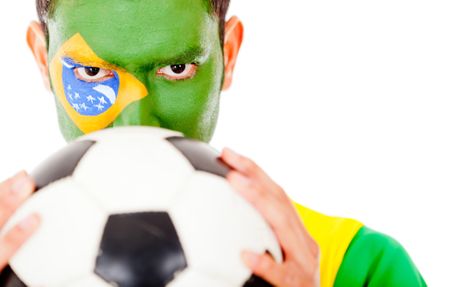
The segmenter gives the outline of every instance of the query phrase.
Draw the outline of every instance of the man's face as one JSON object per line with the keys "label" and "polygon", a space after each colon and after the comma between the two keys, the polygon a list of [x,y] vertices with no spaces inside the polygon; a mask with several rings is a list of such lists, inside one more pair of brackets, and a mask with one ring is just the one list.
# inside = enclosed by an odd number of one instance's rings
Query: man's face
{"label": "man's face", "polygon": [[92,0],[63,1],[59,0],[48,23],[49,35],[49,45],[48,49],[49,69],[52,89],[55,95],[60,127],[66,140],[71,140],[83,134],[109,127],[124,125],[145,125],[158,126],[183,132],[188,137],[209,141],[216,125],[223,72],[223,57],[218,28],[218,20],[211,12],[208,0],[154,0],[150,1]]}

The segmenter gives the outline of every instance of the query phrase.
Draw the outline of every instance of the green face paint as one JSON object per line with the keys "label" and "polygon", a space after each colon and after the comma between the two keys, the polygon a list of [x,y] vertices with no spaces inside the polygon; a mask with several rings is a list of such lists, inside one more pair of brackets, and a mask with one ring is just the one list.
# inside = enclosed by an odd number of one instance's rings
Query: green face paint
{"label": "green face paint", "polygon": [[209,141],[213,134],[217,119],[223,70],[223,57],[219,34],[218,19],[211,14],[208,0],[168,0],[134,1],[113,0],[109,1],[92,0],[60,1],[56,5],[54,12],[48,23],[49,31],[49,47],[50,71],[52,86],[56,99],[60,128],[66,140],[70,141],[83,134],[107,127],[126,125],[143,125],[158,126],[183,132],[188,137]]}

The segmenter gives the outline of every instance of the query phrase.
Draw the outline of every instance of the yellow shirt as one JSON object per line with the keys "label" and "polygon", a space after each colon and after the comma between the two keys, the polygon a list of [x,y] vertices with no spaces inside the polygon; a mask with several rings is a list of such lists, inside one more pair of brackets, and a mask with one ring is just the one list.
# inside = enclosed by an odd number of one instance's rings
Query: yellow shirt
{"label": "yellow shirt", "polygon": [[355,220],[337,217],[333,217],[324,215],[302,206],[294,202],[294,205],[310,235],[315,239],[320,248],[320,278],[322,287],[329,287],[333,286],[337,273],[350,243],[363,224]]}

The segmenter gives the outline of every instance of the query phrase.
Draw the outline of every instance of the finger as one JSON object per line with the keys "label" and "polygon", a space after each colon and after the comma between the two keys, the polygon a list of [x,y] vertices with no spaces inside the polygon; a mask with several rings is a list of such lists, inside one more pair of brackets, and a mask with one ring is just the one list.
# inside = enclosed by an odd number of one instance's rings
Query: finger
{"label": "finger", "polygon": [[13,177],[0,184],[0,226],[3,226],[5,223],[15,211],[33,192],[35,188],[34,182],[30,176],[23,170]]}
{"label": "finger", "polygon": [[[266,187],[260,185],[256,180],[245,176],[237,172],[230,172],[227,176],[227,178],[232,187],[243,197],[257,209],[274,228],[279,228],[281,227],[290,228],[289,221],[285,220],[286,209],[292,206],[286,206],[285,202],[280,201],[280,199],[263,189]],[[294,217],[298,217],[295,213]]]}
{"label": "finger", "polygon": [[237,172],[230,172],[227,176],[227,178],[233,188],[252,205],[256,208],[273,230],[282,248],[288,254],[304,254],[309,248],[309,244],[310,237],[294,208],[290,202],[285,202],[265,191],[252,179],[244,176]]}
{"label": "finger", "polygon": [[228,148],[225,148],[222,152],[222,156],[221,154],[222,159],[234,169],[248,176],[253,175],[257,175],[258,171],[256,163],[254,162],[250,159],[239,154]]}
{"label": "finger", "polygon": [[275,286],[283,286],[284,277],[282,265],[276,263],[274,259],[268,254],[264,254],[260,255],[252,252],[244,251],[242,254],[242,259],[245,264],[252,272],[254,274],[260,277],[265,280],[269,283]]}
{"label": "finger", "polygon": [[10,259],[23,244],[33,233],[38,227],[40,223],[40,217],[36,214],[32,214],[23,220],[4,235],[0,240],[0,270],[2,270],[8,263]]}
{"label": "finger", "polygon": [[276,193],[280,196],[281,194],[287,198],[282,190],[267,174],[262,168],[258,166],[255,162],[248,158],[239,154],[228,148],[225,148],[222,153],[222,159],[235,170],[240,172],[247,176],[257,179],[261,181],[261,183],[265,184],[270,191]]}

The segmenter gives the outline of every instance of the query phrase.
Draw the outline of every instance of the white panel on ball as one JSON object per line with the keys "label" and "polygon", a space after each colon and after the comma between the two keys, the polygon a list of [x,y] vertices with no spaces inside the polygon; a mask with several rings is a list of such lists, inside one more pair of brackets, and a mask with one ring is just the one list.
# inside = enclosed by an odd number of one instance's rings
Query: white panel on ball
{"label": "white panel on ball", "polygon": [[75,280],[64,285],[64,287],[113,287],[115,286],[108,283],[94,274],[95,273],[93,273],[88,276],[85,277],[80,280]]}
{"label": "white panel on ball", "polygon": [[225,287],[238,287],[222,281],[215,278],[210,277],[206,274],[197,271],[193,269],[188,267],[188,269],[178,274],[176,278],[165,287]]}
{"label": "white panel on ball", "polygon": [[276,238],[269,227],[257,211],[236,192],[232,188],[225,179],[205,172],[196,172],[185,186],[183,192],[169,211],[175,225],[186,255],[189,267],[202,273],[229,283],[233,286],[241,286],[251,275],[250,270],[246,268],[241,259],[241,251],[248,250],[260,253],[268,251],[280,262],[281,254]]}
{"label": "white panel on ball", "polygon": [[159,139],[161,140],[169,137],[182,136],[182,133],[170,130],[145,126],[126,126],[122,127],[118,127],[110,128],[95,132],[84,136],[79,138],[79,140],[103,140],[114,139],[118,137],[118,136],[128,138],[131,140],[136,139],[141,139],[144,137],[151,139]]}
{"label": "white panel on ball", "polygon": [[7,228],[16,223],[32,212],[38,212],[43,220],[40,227],[30,240],[26,243],[12,259],[10,265],[18,276],[29,286],[66,286],[66,282],[71,278],[80,278],[89,274],[94,270],[95,262],[103,229],[108,216],[80,191],[80,187],[69,177],[47,186],[43,191],[38,192],[23,205],[9,222]]}
{"label": "white panel on ball", "polygon": [[163,210],[176,198],[181,186],[194,171],[189,162],[168,142],[155,137],[149,137],[147,133],[134,134],[130,136],[123,136],[127,133],[118,133],[115,137],[111,134],[107,141],[100,139],[85,155],[74,172],[74,179],[84,186],[91,196],[109,213],[128,213],[155,210]]}

